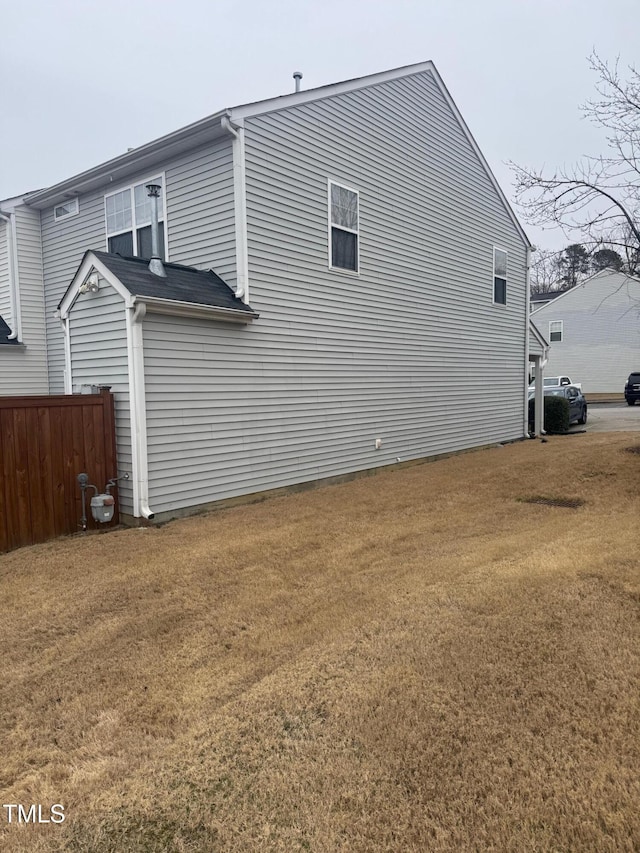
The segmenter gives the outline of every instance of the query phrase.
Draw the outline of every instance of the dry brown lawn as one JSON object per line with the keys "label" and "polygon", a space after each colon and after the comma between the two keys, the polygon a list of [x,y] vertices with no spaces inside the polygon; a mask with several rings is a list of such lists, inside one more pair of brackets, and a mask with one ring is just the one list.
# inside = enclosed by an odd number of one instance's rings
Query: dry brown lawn
{"label": "dry brown lawn", "polygon": [[[2,678],[1,803],[65,805],[63,825],[10,825],[0,810],[0,848],[4,851],[298,851],[500,851],[640,851],[640,554],[640,454],[629,452],[640,436],[618,433],[561,437],[494,448],[144,530],[124,530],[27,548],[0,557]],[[525,502],[540,497],[584,504],[572,507]]]}

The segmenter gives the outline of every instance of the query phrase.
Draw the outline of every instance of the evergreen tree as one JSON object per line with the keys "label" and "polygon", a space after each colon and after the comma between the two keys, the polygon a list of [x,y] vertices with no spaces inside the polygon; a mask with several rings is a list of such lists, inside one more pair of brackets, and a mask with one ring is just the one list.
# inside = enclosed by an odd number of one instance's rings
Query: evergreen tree
{"label": "evergreen tree", "polygon": [[589,254],[582,244],[571,244],[565,248],[558,258],[557,262],[560,275],[560,279],[565,287],[570,288],[578,284],[589,272],[590,259]]}

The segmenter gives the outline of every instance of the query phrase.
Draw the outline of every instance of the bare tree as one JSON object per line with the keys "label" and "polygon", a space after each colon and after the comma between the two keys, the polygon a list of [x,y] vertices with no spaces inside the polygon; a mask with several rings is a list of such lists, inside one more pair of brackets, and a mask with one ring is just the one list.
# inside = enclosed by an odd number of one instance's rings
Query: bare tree
{"label": "bare tree", "polygon": [[515,174],[516,198],[526,220],[539,225],[560,225],[566,233],[577,231],[589,249],[608,248],[617,250],[627,259],[626,270],[636,272],[640,267],[640,73],[630,66],[626,80],[620,76],[617,59],[613,64],[606,63],[594,52],[589,59],[590,66],[599,77],[596,87],[599,97],[582,106],[585,115],[607,131],[608,156],[586,157],[570,169],[559,169],[551,174],[510,164]]}
{"label": "bare tree", "polygon": [[559,273],[557,260],[558,256],[558,252],[542,249],[538,249],[532,256],[530,275],[531,294],[538,294],[551,292],[559,288]]}

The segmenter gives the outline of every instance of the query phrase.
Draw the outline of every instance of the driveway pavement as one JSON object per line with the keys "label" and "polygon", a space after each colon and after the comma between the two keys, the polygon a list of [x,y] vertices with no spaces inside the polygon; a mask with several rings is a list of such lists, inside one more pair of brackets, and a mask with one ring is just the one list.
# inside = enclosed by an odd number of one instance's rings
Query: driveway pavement
{"label": "driveway pavement", "polygon": [[588,418],[586,427],[575,425],[570,428],[572,432],[586,429],[587,432],[634,431],[632,430],[640,430],[640,405],[630,407],[625,403],[591,403],[588,407]]}

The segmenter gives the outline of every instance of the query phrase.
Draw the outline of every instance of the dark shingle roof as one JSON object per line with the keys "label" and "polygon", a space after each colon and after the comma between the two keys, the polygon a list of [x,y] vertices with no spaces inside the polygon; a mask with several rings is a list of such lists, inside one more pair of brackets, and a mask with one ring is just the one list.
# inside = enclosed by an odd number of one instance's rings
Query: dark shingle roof
{"label": "dark shingle roof", "polygon": [[9,341],[8,337],[11,333],[11,329],[0,315],[0,345],[18,345],[19,343],[18,339],[10,340]]}
{"label": "dark shingle roof", "polygon": [[159,277],[148,269],[149,261],[141,258],[127,257],[100,251],[93,251],[93,255],[103,263],[134,296],[158,298],[233,310],[251,314],[255,313],[251,307],[236,297],[232,289],[212,270],[203,271],[187,266],[171,263],[163,263],[167,278]]}
{"label": "dark shingle roof", "polygon": [[535,304],[545,304],[553,300],[559,296],[567,292],[570,288],[566,288],[557,290],[534,294],[531,294],[530,301]]}

